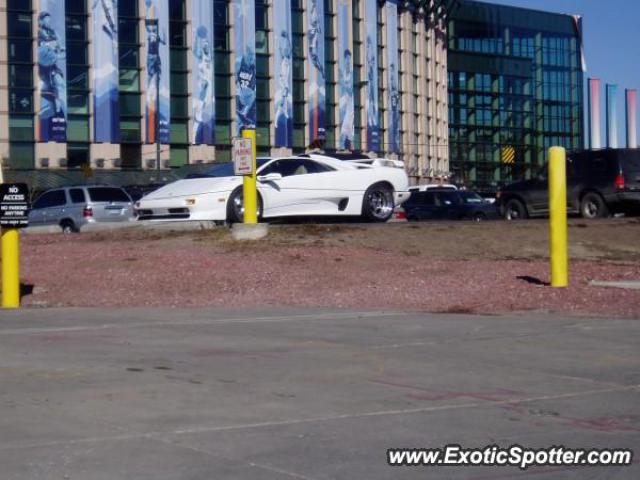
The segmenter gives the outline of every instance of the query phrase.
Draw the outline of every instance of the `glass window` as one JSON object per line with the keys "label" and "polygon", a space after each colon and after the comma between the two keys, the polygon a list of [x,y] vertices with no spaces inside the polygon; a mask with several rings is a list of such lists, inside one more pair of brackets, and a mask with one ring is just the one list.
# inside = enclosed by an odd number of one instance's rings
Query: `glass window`
{"label": "glass window", "polygon": [[38,209],[56,207],[66,205],[66,196],[64,190],[56,190],[52,191],[46,192],[39,197],[33,205],[33,209]]}
{"label": "glass window", "polygon": [[72,42],[67,42],[67,46],[66,55],[67,63],[71,65],[85,65],[88,63],[87,54],[87,49],[85,43]]}
{"label": "glass window", "polygon": [[87,67],[71,66],[67,66],[67,77],[68,75],[67,88],[70,90],[89,90],[88,71]]}
{"label": "glass window", "polygon": [[9,107],[10,113],[33,113],[33,91],[24,89],[11,89],[9,96]]}
{"label": "glass window", "polygon": [[[86,18],[88,18],[84,16],[66,15],[66,41],[84,41],[87,39],[86,30]],[[72,2],[67,2],[68,7],[69,7],[75,3]],[[75,2],[76,4],[81,2]]]}
{"label": "glass window", "polygon": [[[118,21],[119,25],[118,34],[118,39],[120,43],[134,44],[138,43],[138,22],[136,18],[126,19],[120,17]],[[122,4],[134,3],[136,2],[119,2],[119,15],[122,15]]]}
{"label": "glass window", "polygon": [[9,136],[11,141],[32,141],[34,138],[34,119],[32,115],[10,115],[9,120]]}
{"label": "glass window", "polygon": [[74,188],[76,189],[70,189],[69,192],[72,204],[73,203],[86,203],[85,195],[83,190],[78,188]]}
{"label": "glass window", "polygon": [[128,196],[123,190],[119,188],[103,187],[92,187],[88,189],[90,200],[94,202],[130,202],[130,198]]}
{"label": "glass window", "polygon": [[31,40],[23,39],[8,39],[8,46],[9,62],[30,63],[32,60],[32,44]]}
{"label": "glass window", "polygon": [[68,112],[71,114],[88,114],[88,95],[84,94],[78,94],[70,93],[68,96]]}
{"label": "glass window", "polygon": [[12,141],[9,148],[9,165],[14,169],[33,169],[35,164],[34,144],[32,142],[28,143],[20,143]]}
{"label": "glass window", "polygon": [[119,64],[121,68],[137,68],[139,65],[139,54],[137,45],[119,45]]}
{"label": "glass window", "polygon": [[89,125],[88,118],[84,116],[69,116],[68,120],[67,135],[67,141],[89,142]]}
{"label": "glass window", "polygon": [[121,93],[119,96],[120,111],[121,115],[128,116],[141,116],[140,94]]}
{"label": "glass window", "polygon": [[31,14],[19,13],[9,11],[11,12],[7,12],[8,37],[25,37],[30,38],[32,35],[32,29]]}
{"label": "glass window", "polygon": [[9,87],[20,87],[29,86],[33,85],[33,67],[29,65],[20,65],[11,64],[9,67]]}
{"label": "glass window", "polygon": [[119,74],[119,88],[121,92],[140,92],[140,72],[136,69],[137,70],[125,69],[120,69]]}

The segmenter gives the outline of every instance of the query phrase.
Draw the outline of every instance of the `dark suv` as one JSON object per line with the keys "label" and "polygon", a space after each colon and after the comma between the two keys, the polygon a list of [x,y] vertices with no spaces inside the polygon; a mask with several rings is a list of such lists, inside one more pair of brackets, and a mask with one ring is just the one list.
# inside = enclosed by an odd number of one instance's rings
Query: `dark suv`
{"label": "dark suv", "polygon": [[[614,213],[637,213],[640,209],[640,149],[604,149],[600,150],[577,152],[569,155],[567,161],[567,191],[568,213],[577,214],[590,219],[604,217]],[[548,189],[547,166],[533,179],[518,182],[505,186],[498,192],[497,199],[500,212],[506,219],[513,220],[548,215]]]}

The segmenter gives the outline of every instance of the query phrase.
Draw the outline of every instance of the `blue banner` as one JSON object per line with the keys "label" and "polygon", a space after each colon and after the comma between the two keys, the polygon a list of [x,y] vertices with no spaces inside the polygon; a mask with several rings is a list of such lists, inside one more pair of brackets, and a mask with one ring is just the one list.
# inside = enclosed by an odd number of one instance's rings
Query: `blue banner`
{"label": "blue banner", "polygon": [[168,9],[168,0],[145,0],[146,10],[145,21],[147,55],[146,62],[146,143],[156,143],[156,121],[158,122],[159,138],[161,143],[168,144],[170,140],[170,63],[168,37],[169,26]]}
{"label": "blue banner", "polygon": [[340,133],[339,137],[338,148],[352,150],[354,141],[355,129],[353,65],[352,47],[353,43],[351,19],[351,2],[347,0],[339,0],[337,13],[338,29],[337,35],[338,39],[339,91],[340,95],[339,102],[339,129]]}
{"label": "blue banner", "polygon": [[365,49],[366,59],[367,85],[366,109],[367,117],[367,150],[372,151],[380,151],[380,140],[378,88],[377,29],[377,0],[366,0],[365,5],[365,15],[366,45]]}
{"label": "blue banner", "polygon": [[191,141],[193,145],[215,145],[215,96],[214,87],[215,83],[214,68],[214,33],[213,2],[209,0],[193,0],[192,9],[192,83],[192,107],[193,123]]}
{"label": "blue banner", "polygon": [[293,113],[292,90],[292,44],[291,21],[291,0],[273,0],[274,16],[275,73],[276,77],[275,108],[275,146],[292,148],[293,144]]}
{"label": "blue banner", "polygon": [[94,108],[94,137],[96,142],[103,143],[118,143],[120,139],[119,114],[119,96],[118,92],[119,82],[118,27],[118,11],[117,6],[118,0],[93,0],[92,8],[93,30],[93,49],[94,63],[93,76],[94,92],[93,96]]}
{"label": "blue banner", "polygon": [[387,92],[388,98],[390,122],[388,132],[388,139],[389,145],[387,150],[394,153],[400,153],[400,104],[399,83],[398,64],[399,60],[398,39],[398,8],[396,2],[387,1],[385,5],[386,11],[387,37],[387,50],[388,66],[387,70],[388,80],[388,87]]}
{"label": "blue banner", "polygon": [[239,137],[244,129],[256,129],[256,65],[255,42],[255,0],[232,0],[235,36],[236,63],[235,68],[237,134]]}
{"label": "blue banner", "polygon": [[67,133],[66,51],[65,0],[40,0],[38,19],[37,53],[39,84],[38,88],[40,105],[36,127],[36,139],[40,142],[65,142]]}
{"label": "blue banner", "polygon": [[324,0],[307,0],[308,23],[307,28],[309,67],[309,138],[309,145],[324,141],[326,137],[326,125],[325,121],[326,107],[326,82],[324,61],[325,57],[324,16]]}

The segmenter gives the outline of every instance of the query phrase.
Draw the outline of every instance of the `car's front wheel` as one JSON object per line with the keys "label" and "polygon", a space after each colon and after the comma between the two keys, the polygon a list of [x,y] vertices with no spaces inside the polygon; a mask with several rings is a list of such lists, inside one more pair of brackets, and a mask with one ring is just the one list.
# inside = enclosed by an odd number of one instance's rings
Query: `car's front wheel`
{"label": "car's front wheel", "polygon": [[395,206],[394,195],[393,188],[384,183],[379,183],[371,186],[366,190],[364,197],[362,211],[362,215],[367,221],[374,222],[387,222],[393,214]]}
{"label": "car's front wheel", "polygon": [[525,205],[519,200],[515,199],[510,199],[505,206],[505,216],[506,220],[512,221],[526,219],[527,217],[527,213]]}
{"label": "car's front wheel", "polygon": [[[229,224],[238,223],[242,223],[244,220],[244,212],[243,189],[242,187],[238,187],[233,191],[229,197],[227,205],[227,220]],[[258,193],[257,204],[258,202],[258,220],[262,219],[262,199]]]}
{"label": "car's front wheel", "polygon": [[583,196],[581,203],[580,212],[583,218],[589,219],[593,219],[605,217],[608,215],[608,209],[602,197],[596,193],[590,192]]}

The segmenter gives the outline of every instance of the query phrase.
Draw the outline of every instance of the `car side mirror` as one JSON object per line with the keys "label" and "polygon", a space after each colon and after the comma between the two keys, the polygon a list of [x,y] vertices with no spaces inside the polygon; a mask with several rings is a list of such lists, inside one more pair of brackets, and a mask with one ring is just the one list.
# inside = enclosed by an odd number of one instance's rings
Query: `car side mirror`
{"label": "car side mirror", "polygon": [[271,182],[280,180],[284,177],[279,173],[269,173],[269,174],[258,176],[257,179],[260,182]]}

